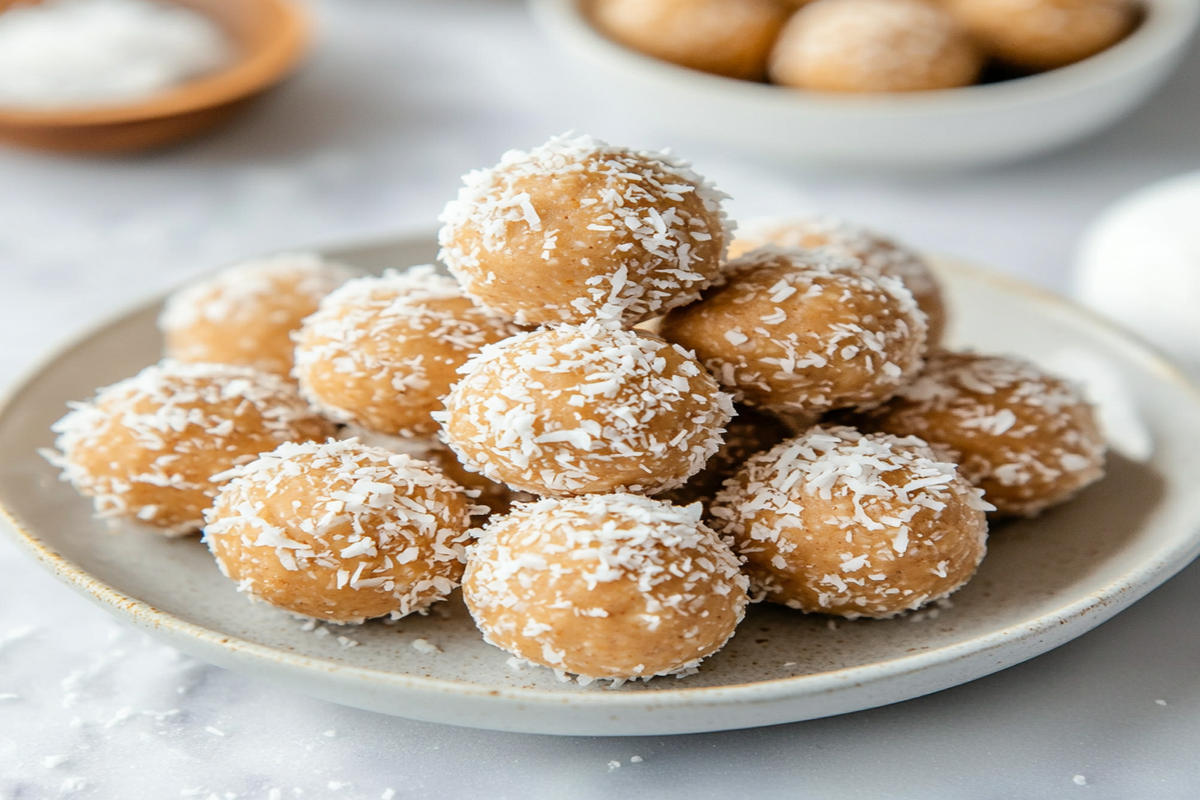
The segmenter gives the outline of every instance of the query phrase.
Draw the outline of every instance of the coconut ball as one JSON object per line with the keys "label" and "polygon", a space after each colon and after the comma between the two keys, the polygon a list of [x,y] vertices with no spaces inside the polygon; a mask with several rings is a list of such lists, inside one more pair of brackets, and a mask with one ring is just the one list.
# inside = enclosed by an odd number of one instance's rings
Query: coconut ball
{"label": "coconut ball", "polygon": [[1028,362],[1015,358],[943,351],[931,356],[923,374],[888,403],[865,418],[863,424],[895,435],[916,435],[955,454],[963,476],[984,490],[986,497],[1002,514],[1032,516],[1066,499],[1103,476],[1105,445],[1094,411],[1073,385],[1047,374]]}
{"label": "coconut ball", "polygon": [[511,487],[541,495],[570,495],[621,490],[653,493],[677,486],[699,470],[720,445],[722,428],[732,415],[731,399],[686,351],[644,331],[626,331],[594,321],[580,326],[561,325],[521,334],[486,348],[463,368],[461,379],[446,400],[446,411],[440,416],[446,441],[468,467]]}
{"label": "coconut ball", "polygon": [[212,477],[290,440],[324,439],[335,427],[313,413],[290,382],[277,375],[245,367],[217,364],[190,364],[167,360],[141,371],[138,375],[98,390],[94,399],[78,404],[51,428],[58,434],[52,462],[63,469],[63,474],[82,494],[92,497],[98,516],[133,519],[155,526],[168,536],[189,534],[202,526],[202,514],[219,490]]}
{"label": "coconut ball", "polygon": [[769,449],[790,436],[790,427],[788,423],[772,415],[764,414],[744,405],[736,407],[736,415],[726,426],[722,444],[702,469],[681,486],[661,494],[658,498],[680,505],[687,505],[699,501],[706,506],[715,498],[725,480],[733,475],[750,456]]}
{"label": "coconut ball", "polygon": [[729,546],[700,521],[700,506],[683,508],[638,495],[620,493],[561,499],[553,498],[517,507],[512,514],[492,520],[469,551],[462,597],[488,642],[528,661],[589,678],[629,679],[693,673],[699,661],[723,647],[744,615],[747,583]]}
{"label": "coconut ball", "polygon": [[294,345],[290,337],[300,326],[303,319],[315,311],[321,298],[359,273],[351,267],[325,260],[315,253],[288,253],[241,263],[223,270],[211,277],[180,289],[168,298],[158,321],[165,340],[166,356],[180,361],[237,364],[285,375],[292,369]]}
{"label": "coconut ball", "polygon": [[862,433],[852,427],[817,427],[749,460],[718,497],[711,511],[720,532],[732,535],[752,583],[764,599],[808,612],[857,617],[885,618],[948,596],[970,579],[986,552],[987,524],[982,492],[956,473],[956,465],[943,461],[919,438]]}
{"label": "coconut ball", "polygon": [[593,5],[592,14],[599,27],[618,42],[652,56],[693,69],[739,79],[761,80],[765,77],[767,59],[775,39],[787,18],[788,9],[774,0],[600,0]]}
{"label": "coconut ball", "polygon": [[451,277],[437,273],[433,266],[425,265],[402,272],[388,271],[381,277],[366,277],[350,281],[326,297],[297,334],[295,375],[303,395],[330,418],[388,435],[427,436],[438,431],[430,413],[443,407],[442,400],[456,379],[456,370],[484,345],[504,339],[519,330],[508,319],[473,304]]}
{"label": "coconut ball", "polygon": [[773,82],[812,91],[869,93],[935,90],[974,84],[984,62],[972,41],[951,15],[937,5],[921,0],[816,0],[797,11],[784,28],[772,52],[769,69]]}
{"label": "coconut ball", "polygon": [[910,293],[899,280],[883,276],[874,279],[855,271],[853,262],[834,260],[813,251],[786,251],[768,246],[729,263],[725,283],[706,292],[699,303],[670,312],[662,324],[662,337],[691,349],[724,386],[736,391],[746,404],[781,413],[810,417],[835,408],[877,406],[918,373],[925,348],[927,324]]}
{"label": "coconut ball", "polygon": [[735,258],[765,245],[773,245],[787,249],[798,248],[819,250],[837,257],[856,262],[859,271],[872,278],[886,276],[899,279],[912,294],[918,306],[926,315],[929,328],[927,338],[930,345],[940,342],[945,330],[947,313],[941,288],[929,265],[917,252],[881,235],[855,224],[831,217],[818,216],[753,219],[739,229],[738,236],[729,247],[730,258]]}
{"label": "coconut ball", "polygon": [[223,573],[252,599],[264,601],[295,614],[338,623],[356,623],[382,616],[397,618],[424,610],[456,589],[462,576],[473,506],[462,488],[423,461],[349,440],[330,440],[323,443],[287,443],[222,476],[229,479],[206,514],[205,539]]}
{"label": "coconut ball", "polygon": [[449,202],[441,216],[440,258],[460,280],[469,296],[524,323],[583,322],[596,316],[635,322],[674,306],[691,302],[718,275],[729,236],[720,202],[725,196],[673,155],[614,147],[588,136],[555,138],[530,152],[509,151],[496,168],[469,172],[456,200]]}
{"label": "coconut ball", "polygon": [[1130,0],[943,0],[945,6],[984,49],[997,58],[1016,66],[1035,71],[1052,69],[1079,61],[1110,47],[1130,32],[1138,21],[1138,6]]}

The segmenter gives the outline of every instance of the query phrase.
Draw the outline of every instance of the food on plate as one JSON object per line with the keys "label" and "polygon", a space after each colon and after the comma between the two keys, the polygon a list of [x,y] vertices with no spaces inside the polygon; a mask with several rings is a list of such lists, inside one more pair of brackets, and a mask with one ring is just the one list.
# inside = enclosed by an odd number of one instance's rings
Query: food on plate
{"label": "food on plate", "polygon": [[449,202],[441,216],[440,258],[460,281],[466,294],[485,306],[513,316],[521,323],[580,323],[598,317],[635,322],[692,300],[719,275],[729,235],[721,202],[725,196],[673,155],[612,146],[587,136],[554,138],[529,152],[509,151],[495,168],[469,172],[456,200]]}
{"label": "food on plate", "polygon": [[1026,361],[1012,357],[941,351],[931,356],[923,373],[882,407],[863,417],[863,425],[900,436],[914,435],[950,450],[959,464],[963,476],[984,490],[986,498],[1001,514],[1031,516],[1065,500],[1103,476],[1105,441],[1093,410],[1076,387],[1041,370]]}
{"label": "food on plate", "polygon": [[432,266],[419,266],[403,272],[388,271],[381,277],[362,277],[348,282],[322,300],[319,310],[307,319],[296,337],[296,374],[302,394],[328,417],[384,434],[410,437],[434,434],[438,426],[429,414],[442,408],[442,400],[456,379],[456,370],[484,345],[504,339],[519,330],[509,319],[477,306],[464,295],[454,278],[437,273]]}
{"label": "food on plate", "polygon": [[693,673],[699,661],[720,649],[733,634],[747,604],[747,581],[728,545],[700,521],[700,506],[682,507],[634,494],[620,493],[569,498],[551,498],[517,507],[511,514],[493,520],[469,550],[462,594],[486,641],[528,661],[587,678],[633,679]]}
{"label": "food on plate", "polygon": [[773,44],[788,15],[788,9],[775,0],[596,0],[591,12],[598,26],[616,40],[632,48],[669,62],[718,75],[749,80],[760,80],[765,78],[767,59]]}
{"label": "food on plate", "polygon": [[326,260],[314,253],[287,253],[243,262],[224,269],[212,276],[177,290],[169,296],[157,323],[164,336],[166,357],[187,362],[225,363],[244,365],[284,375],[292,370],[294,345],[291,338],[303,319],[315,311],[321,298],[360,272],[347,266]]}
{"label": "food on plate", "polygon": [[729,254],[733,260],[763,245],[773,245],[784,248],[814,249],[857,262],[860,271],[872,278],[886,276],[900,279],[913,295],[917,304],[926,315],[928,324],[928,343],[933,346],[941,341],[947,321],[945,303],[940,286],[926,261],[916,252],[886,237],[851,222],[826,216],[813,215],[753,219],[739,226],[737,237],[730,245]]}
{"label": "food on plate", "polygon": [[677,486],[701,469],[721,443],[721,432],[733,413],[730,398],[688,352],[644,331],[628,331],[595,320],[579,326],[559,325],[521,334],[485,348],[462,368],[462,377],[445,400],[446,411],[437,415],[444,427],[443,437],[468,467],[511,487],[541,495],[570,495],[621,490],[653,493]]}
{"label": "food on plate", "polygon": [[1138,22],[1138,5],[1130,0],[944,0],[945,6],[987,52],[1003,62],[1031,71],[1044,71],[1071,64],[1105,50],[1126,36]]}
{"label": "food on plate", "polygon": [[425,462],[350,440],[329,440],[323,443],[287,443],[219,477],[227,481],[207,514],[204,537],[223,573],[252,599],[261,600],[295,614],[338,623],[351,623],[384,616],[397,618],[426,609],[456,588],[461,580],[473,506],[462,488]]}
{"label": "food on plate", "polygon": [[883,402],[918,373],[925,349],[927,324],[911,293],[899,280],[885,276],[874,279],[855,271],[855,265],[818,252],[765,247],[728,263],[723,284],[707,291],[698,303],[670,312],[662,323],[662,337],[695,351],[698,359],[725,386],[738,393],[738,401],[772,411],[808,415],[846,407],[868,408]]}
{"label": "food on plate", "polygon": [[798,10],[783,29],[772,51],[769,69],[773,82],[809,91],[866,93],[919,91],[967,86],[976,80],[984,63],[981,54],[954,17],[937,4],[923,0],[817,0]]}
{"label": "food on plate", "polygon": [[189,364],[166,359],[130,378],[98,390],[94,399],[72,405],[72,410],[55,424],[57,453],[47,454],[79,492],[92,498],[98,516],[124,518],[150,524],[170,536],[192,533],[202,525],[202,515],[219,489],[211,477],[287,442],[326,438],[335,427],[314,413],[298,395],[294,385],[277,375],[246,367],[218,364]]}
{"label": "food on plate", "polygon": [[751,458],[721,492],[711,510],[718,532],[733,536],[736,552],[744,558],[754,591],[761,598],[807,612],[856,617],[886,618],[948,596],[971,578],[986,552],[987,526],[983,493],[957,474],[956,466],[943,460],[919,438],[864,433],[846,426],[820,426]]}

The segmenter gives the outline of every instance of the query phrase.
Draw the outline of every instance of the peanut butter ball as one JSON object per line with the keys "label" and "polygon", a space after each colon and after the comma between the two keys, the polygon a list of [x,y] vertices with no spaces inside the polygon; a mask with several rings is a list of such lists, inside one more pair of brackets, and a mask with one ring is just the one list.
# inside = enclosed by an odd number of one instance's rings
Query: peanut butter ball
{"label": "peanut butter ball", "polygon": [[1010,64],[1030,70],[1041,71],[1068,65],[1098,53],[1116,43],[1132,30],[1138,18],[1138,6],[1130,0],[944,0],[944,5],[989,54]]}
{"label": "peanut butter ball", "polygon": [[57,454],[50,459],[82,494],[92,497],[98,516],[140,521],[156,527],[167,536],[190,534],[202,526],[202,515],[219,489],[212,477],[290,440],[324,439],[335,427],[315,414],[299,396],[293,384],[277,375],[246,367],[218,364],[187,364],[166,359],[121,382],[99,389],[94,400],[71,405],[73,410],[55,424]]}
{"label": "peanut butter ball", "polygon": [[248,366],[287,376],[292,368],[294,346],[290,335],[300,327],[303,319],[315,311],[322,297],[359,273],[353,268],[326,260],[314,253],[288,253],[244,262],[220,271],[215,275],[174,292],[167,300],[158,322],[164,336],[167,357],[186,362],[226,363]]}
{"label": "peanut butter ball", "polygon": [[629,150],[583,136],[555,138],[530,152],[509,151],[495,168],[468,173],[457,199],[447,205],[441,217],[440,258],[461,281],[468,296],[523,323],[581,322],[599,317],[633,323],[694,299],[718,275],[729,236],[721,203],[723,195],[680,160],[667,154]]}
{"label": "peanut butter ball", "polygon": [[774,0],[599,0],[592,6],[592,13],[599,28],[617,41],[643,53],[686,67],[732,78],[760,80],[765,77],[767,59],[773,44],[788,15],[787,8]]}
{"label": "peanut butter ball", "polygon": [[785,26],[772,52],[769,69],[773,82],[801,89],[824,92],[875,93],[918,91],[951,88],[973,84],[984,62],[972,41],[951,15],[935,4],[921,0],[816,0],[797,11]]}
{"label": "peanut butter ball", "polygon": [[919,308],[926,314],[928,325],[927,341],[931,346],[940,342],[944,334],[947,314],[941,287],[926,261],[915,251],[879,234],[855,224],[828,216],[796,216],[754,219],[739,227],[738,235],[729,248],[730,257],[735,259],[759,247],[773,245],[787,249],[797,248],[818,250],[857,263],[859,271],[872,278],[886,276],[899,279],[912,294]]}
{"label": "peanut butter ball", "polygon": [[521,334],[486,348],[462,369],[462,377],[446,400],[446,411],[440,414],[445,440],[468,467],[519,490],[557,496],[625,490],[650,494],[677,486],[701,469],[720,444],[723,427],[733,414],[730,398],[686,351],[644,331],[627,331],[595,321],[579,326],[561,325]]}
{"label": "peanut butter ball", "polygon": [[430,414],[442,408],[442,400],[456,379],[456,370],[483,345],[503,339],[519,330],[508,319],[473,304],[451,277],[437,273],[433,266],[425,265],[402,272],[389,271],[381,277],[366,277],[350,281],[326,297],[297,334],[295,376],[305,397],[330,418],[388,435],[429,436],[438,429]]}
{"label": "peanut butter ball", "polygon": [[1075,387],[1017,358],[942,351],[931,356],[922,375],[887,403],[864,418],[862,425],[897,435],[914,435],[947,449],[957,458],[962,475],[984,490],[986,499],[1002,514],[1032,516],[1067,499],[1103,476],[1105,442],[1093,410]]}
{"label": "peanut butter ball", "polygon": [[736,553],[744,557],[753,588],[765,599],[807,612],[856,617],[886,618],[947,596],[970,580],[986,551],[988,505],[981,492],[956,473],[955,465],[941,460],[921,439],[862,433],[846,426],[817,427],[750,459],[717,498],[711,512],[720,533],[733,535]]}
{"label": "peanut butter ball", "polygon": [[460,583],[473,508],[462,488],[425,462],[350,440],[330,440],[324,443],[287,443],[222,477],[229,479],[206,516],[205,540],[222,570],[247,595],[298,615],[339,623],[356,623],[381,616],[403,617],[445,598]]}
{"label": "peanut butter ball", "polygon": [[874,279],[855,272],[855,264],[814,252],[765,247],[729,263],[723,285],[709,289],[698,303],[670,312],[662,323],[662,337],[695,351],[699,360],[722,384],[738,393],[737,400],[775,412],[811,417],[835,408],[876,406],[917,375],[922,363],[927,330],[925,317],[902,282],[885,276]]}
{"label": "peanut butter ball", "polygon": [[658,675],[685,675],[694,672],[700,660],[722,648],[744,615],[747,583],[730,548],[700,521],[700,506],[683,508],[638,495],[618,493],[563,499],[553,498],[517,507],[513,513],[493,520],[468,552],[468,563],[462,597],[487,641],[523,659],[584,678],[645,679]]}

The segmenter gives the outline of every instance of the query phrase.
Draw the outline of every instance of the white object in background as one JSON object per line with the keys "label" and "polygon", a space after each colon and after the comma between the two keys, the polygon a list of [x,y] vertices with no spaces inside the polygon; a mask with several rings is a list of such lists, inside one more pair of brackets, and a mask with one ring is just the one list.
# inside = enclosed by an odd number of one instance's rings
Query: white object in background
{"label": "white object in background", "polygon": [[1200,173],[1190,173],[1147,187],[1121,200],[1100,215],[1085,234],[1077,254],[1073,292],[1080,301],[1136,331],[1184,365],[1194,377],[1200,376]]}
{"label": "white object in background", "polygon": [[1067,144],[1112,124],[1147,98],[1176,66],[1200,18],[1200,4],[1193,0],[1143,0],[1147,18],[1121,42],[1081,62],[1033,76],[991,84],[935,91],[868,95],[816,93],[721,77],[681,67],[640,53],[608,39],[592,26],[588,16],[589,0],[529,0],[540,26],[568,53],[586,62],[594,73],[597,91],[612,92],[641,118],[677,134],[705,139],[764,158],[833,166],[894,169],[962,167],[1018,159]]}
{"label": "white object in background", "polygon": [[50,0],[39,4],[13,8],[0,14],[0,106],[46,108],[106,104],[145,97],[221,67],[233,58],[233,46],[226,35],[205,16],[188,8],[144,0]]}

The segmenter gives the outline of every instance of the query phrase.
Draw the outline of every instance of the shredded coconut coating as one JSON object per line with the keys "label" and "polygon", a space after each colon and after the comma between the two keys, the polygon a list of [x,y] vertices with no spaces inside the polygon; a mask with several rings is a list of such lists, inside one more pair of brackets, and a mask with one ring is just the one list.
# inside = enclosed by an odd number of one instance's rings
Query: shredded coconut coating
{"label": "shredded coconut coating", "polygon": [[765,599],[807,612],[856,617],[886,618],[947,596],[970,580],[986,551],[987,526],[983,493],[957,474],[955,465],[941,460],[921,439],[862,433],[843,426],[818,427],[749,459],[740,472],[725,485],[711,511],[718,530],[734,538],[736,551],[743,557],[758,599]]}
{"label": "shredded coconut coating", "polygon": [[245,367],[216,364],[190,364],[167,360],[142,370],[138,375],[99,390],[94,400],[69,404],[72,410],[54,425],[57,450],[44,453],[82,494],[92,497],[98,517],[132,519],[158,527],[167,535],[182,535],[199,530],[203,513],[219,489],[211,477],[290,440],[322,439],[333,433],[333,425],[313,413],[290,382],[277,375]]}
{"label": "shredded coconut coating", "polygon": [[773,44],[788,15],[788,10],[775,0],[597,0],[592,6],[592,13],[599,28],[620,43],[649,55],[690,68],[733,78],[758,81],[765,79],[767,59]]}
{"label": "shredded coconut coating", "polygon": [[650,494],[677,486],[701,469],[720,444],[723,427],[733,415],[732,402],[688,352],[644,331],[626,331],[594,321],[578,326],[561,325],[521,334],[485,348],[462,368],[463,377],[446,399],[446,412],[437,415],[444,427],[443,437],[467,467],[510,486],[537,494],[557,496],[624,490]]}
{"label": "shredded coconut coating", "polygon": [[769,449],[790,436],[791,432],[788,423],[776,417],[758,412],[746,406],[736,407],[736,416],[727,424],[723,443],[701,471],[692,476],[685,484],[662,494],[657,497],[682,506],[697,502],[707,507],[719,492],[725,480],[732,476],[750,456]]}
{"label": "shredded coconut coating", "polygon": [[789,249],[816,250],[834,257],[855,262],[859,272],[873,279],[885,276],[899,279],[912,294],[919,308],[926,314],[929,328],[927,339],[930,345],[939,344],[945,331],[947,313],[941,287],[926,261],[916,252],[884,236],[852,223],[830,216],[790,216],[752,219],[739,226],[738,236],[729,246],[730,259],[735,259],[757,248],[768,245]]}
{"label": "shredded coconut coating", "polygon": [[1106,444],[1093,410],[1076,387],[1018,358],[942,351],[931,356],[923,374],[888,403],[863,419],[864,426],[898,435],[916,435],[953,453],[964,477],[983,489],[987,498],[1004,515],[1032,516],[1065,500],[1103,476]]}
{"label": "shredded coconut coating", "polygon": [[747,604],[747,583],[729,546],[700,521],[700,505],[683,508],[638,495],[618,493],[565,499],[552,498],[517,506],[515,511],[490,523],[470,550],[462,594],[486,641],[523,659],[587,679],[604,678],[619,680],[695,673],[699,661],[720,649],[733,634]]}
{"label": "shredded coconut coating", "polygon": [[404,437],[429,436],[439,429],[430,412],[443,409],[442,400],[456,379],[456,370],[485,345],[502,340],[520,330],[510,320],[471,303],[453,278],[437,273],[433,265],[422,265],[403,272],[389,271],[382,276],[353,279],[327,296],[297,334],[295,374],[303,396],[330,418],[384,434]]}
{"label": "shredded coconut coating", "polygon": [[286,444],[218,477],[228,481],[206,515],[205,539],[223,573],[250,597],[300,615],[338,623],[352,623],[389,615],[394,619],[425,610],[459,586],[469,539],[470,515],[476,510],[460,487],[426,462],[350,440]]}
{"label": "shredded coconut coating", "polygon": [[299,328],[303,319],[316,310],[321,298],[360,272],[356,269],[323,259],[315,253],[285,253],[265,258],[247,261],[225,269],[210,277],[176,291],[167,300],[157,324],[164,335],[166,356],[180,361],[239,364],[285,375],[289,374],[293,364],[292,333]]}
{"label": "shredded coconut coating", "polygon": [[1021,68],[1038,71],[1052,69],[1076,62],[1100,52],[1124,38],[1135,26],[1139,16],[1139,4],[1130,0],[946,0],[945,6],[991,56]]}
{"label": "shredded coconut coating", "polygon": [[447,204],[441,216],[440,257],[476,302],[513,316],[521,323],[580,323],[597,317],[633,323],[674,306],[689,303],[718,276],[731,230],[720,203],[726,196],[672,155],[611,146],[588,136],[561,136],[529,152],[509,151],[495,168],[467,173],[457,199]]}
{"label": "shredded coconut coating", "polygon": [[724,386],[737,392],[737,400],[778,413],[812,416],[832,409],[849,407],[868,408],[883,402],[919,373],[926,344],[926,319],[901,281],[885,276],[874,279],[855,272],[853,263],[815,252],[763,247],[729,263],[723,285],[709,290],[698,303],[669,313],[662,324],[662,337],[695,351],[701,362]]}
{"label": "shredded coconut coating", "polygon": [[798,11],[783,28],[771,55],[769,70],[773,82],[806,90],[830,92],[893,92],[931,90],[965,86],[975,82],[984,62],[980,52],[952,15],[937,4],[923,0],[816,0]]}

